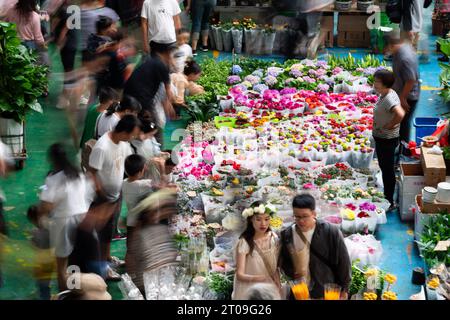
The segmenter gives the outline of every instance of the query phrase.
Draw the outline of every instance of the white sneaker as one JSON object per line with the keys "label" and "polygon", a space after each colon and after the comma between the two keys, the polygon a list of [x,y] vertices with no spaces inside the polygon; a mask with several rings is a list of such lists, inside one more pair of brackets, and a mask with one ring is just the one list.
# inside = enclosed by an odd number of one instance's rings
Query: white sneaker
{"label": "white sneaker", "polygon": [[425,297],[424,287],[422,285],[421,287],[421,291],[418,293],[414,294],[410,296],[409,300],[426,300]]}

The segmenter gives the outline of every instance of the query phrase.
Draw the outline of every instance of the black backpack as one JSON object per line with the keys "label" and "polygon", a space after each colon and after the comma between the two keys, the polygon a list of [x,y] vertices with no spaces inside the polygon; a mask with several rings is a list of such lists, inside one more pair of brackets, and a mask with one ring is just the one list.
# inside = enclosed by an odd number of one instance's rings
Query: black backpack
{"label": "black backpack", "polygon": [[403,1],[401,0],[388,0],[388,1],[386,5],[386,13],[391,22],[394,23],[398,24],[400,23],[402,19]]}

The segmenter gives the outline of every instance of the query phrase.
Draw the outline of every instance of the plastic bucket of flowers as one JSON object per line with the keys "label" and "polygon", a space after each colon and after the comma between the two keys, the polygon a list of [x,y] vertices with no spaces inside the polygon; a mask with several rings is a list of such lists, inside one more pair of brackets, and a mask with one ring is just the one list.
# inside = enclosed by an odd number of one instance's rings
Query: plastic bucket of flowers
{"label": "plastic bucket of flowers", "polygon": [[222,27],[221,29],[220,25],[214,25],[212,26],[211,27],[212,33],[214,40],[215,45],[217,50],[219,51],[223,51],[223,46],[222,31]]}
{"label": "plastic bucket of flowers", "polygon": [[273,52],[275,39],[276,37],[275,29],[271,26],[266,25],[263,30],[262,37],[262,52],[260,53],[267,55],[271,55]]}
{"label": "plastic bucket of flowers", "polygon": [[356,216],[354,211],[350,209],[346,208],[341,211],[342,222],[341,227],[343,233],[346,234],[351,234],[355,233],[356,230],[355,219]]}

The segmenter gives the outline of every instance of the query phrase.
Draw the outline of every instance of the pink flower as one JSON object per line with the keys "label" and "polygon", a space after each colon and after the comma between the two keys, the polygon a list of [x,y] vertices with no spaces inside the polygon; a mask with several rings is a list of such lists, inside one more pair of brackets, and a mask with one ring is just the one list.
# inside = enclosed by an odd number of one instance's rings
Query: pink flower
{"label": "pink flower", "polygon": [[307,183],[303,185],[303,189],[309,190],[307,189],[313,189],[314,187],[315,186],[311,183]]}

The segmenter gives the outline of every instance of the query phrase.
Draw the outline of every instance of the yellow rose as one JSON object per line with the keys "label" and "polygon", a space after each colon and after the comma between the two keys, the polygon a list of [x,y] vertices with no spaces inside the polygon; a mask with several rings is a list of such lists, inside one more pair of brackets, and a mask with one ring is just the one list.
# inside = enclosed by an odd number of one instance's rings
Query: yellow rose
{"label": "yellow rose", "polygon": [[384,277],[385,281],[386,281],[391,284],[395,283],[397,281],[397,277],[394,275],[390,274],[386,274],[385,279]]}

